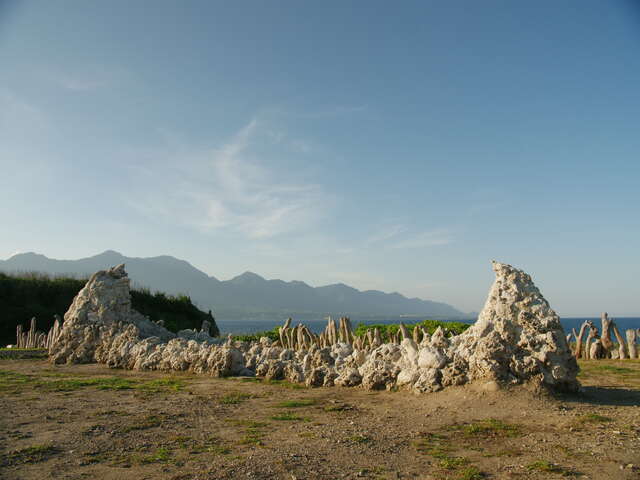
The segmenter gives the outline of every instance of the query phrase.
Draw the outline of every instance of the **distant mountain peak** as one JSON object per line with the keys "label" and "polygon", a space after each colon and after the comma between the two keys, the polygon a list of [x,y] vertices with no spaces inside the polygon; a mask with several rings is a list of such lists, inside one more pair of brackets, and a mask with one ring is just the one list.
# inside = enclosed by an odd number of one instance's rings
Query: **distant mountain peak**
{"label": "distant mountain peak", "polygon": [[116,251],[108,249],[101,253],[94,256],[94,258],[98,258],[113,257],[123,258],[125,256],[120,253]]}
{"label": "distant mountain peak", "polygon": [[237,283],[241,283],[258,282],[267,281],[262,277],[254,272],[246,271],[245,272],[231,279],[230,282]]}

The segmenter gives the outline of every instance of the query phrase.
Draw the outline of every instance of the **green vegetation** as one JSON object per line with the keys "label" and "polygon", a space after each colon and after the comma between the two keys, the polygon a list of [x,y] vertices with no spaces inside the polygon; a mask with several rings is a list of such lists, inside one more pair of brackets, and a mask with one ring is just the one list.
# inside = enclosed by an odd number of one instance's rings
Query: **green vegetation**
{"label": "green vegetation", "polygon": [[469,466],[459,471],[458,480],[479,480],[486,477],[486,474],[480,471],[477,467],[473,466]]}
{"label": "green vegetation", "polygon": [[520,433],[517,425],[509,424],[493,418],[489,418],[475,422],[459,425],[454,425],[449,428],[462,432],[465,436],[504,436],[511,437],[518,436]]}
{"label": "green vegetation", "polygon": [[284,412],[270,417],[272,420],[283,421],[309,421],[309,419],[305,417],[301,417],[292,413],[288,412]]}
{"label": "green vegetation", "polygon": [[554,463],[546,461],[537,461],[528,465],[527,469],[531,471],[536,471],[548,473],[556,473],[561,474],[564,476],[579,476],[580,473]]}
{"label": "green vegetation", "polygon": [[161,425],[163,419],[156,415],[148,415],[140,419],[138,419],[131,423],[121,428],[120,432],[125,433],[132,432],[130,431],[144,430],[157,427]]}
{"label": "green vegetation", "polygon": [[252,395],[247,393],[241,392],[233,392],[227,394],[220,399],[221,404],[229,405],[238,404],[243,402],[252,397]]}
{"label": "green vegetation", "polygon": [[612,418],[592,413],[587,414],[575,417],[574,424],[580,425],[584,424],[605,423],[612,422],[613,420]]}
{"label": "green vegetation", "polygon": [[252,334],[248,334],[234,335],[233,340],[250,342],[258,341],[262,337],[267,337],[273,341],[279,340],[278,329],[281,327],[275,327],[271,330],[258,332]]}
{"label": "green vegetation", "polygon": [[[424,320],[424,321],[412,324],[406,324],[407,329],[412,332],[416,325],[425,328],[431,335],[440,326],[452,335],[456,335],[462,332],[468,328],[470,324],[459,322],[431,320]],[[365,335],[367,330],[378,328],[382,337],[386,342],[389,338],[389,334],[394,334],[398,332],[399,328],[399,324],[373,324],[367,325],[359,323],[354,332],[357,336]],[[251,334],[233,336],[234,340],[245,341],[249,342],[253,341],[257,341],[262,337],[267,337],[274,341],[279,340],[278,329],[281,327],[276,327],[271,330],[264,331]]]}
{"label": "green vegetation", "polygon": [[[461,333],[471,326],[470,324],[459,322],[448,321],[428,320],[424,320],[424,321],[412,324],[407,324],[405,325],[411,334],[416,326],[419,326],[427,330],[429,334],[433,334],[438,327],[441,327],[447,331],[449,336],[452,335],[456,335]],[[355,330],[355,335],[360,336],[365,335],[368,330],[378,329],[383,340],[384,341],[389,341],[390,335],[394,335],[399,331],[400,325],[398,324],[371,324],[367,325],[360,323]]]}
{"label": "green vegetation", "polygon": [[174,378],[161,379],[146,381],[134,378],[108,377],[94,377],[72,376],[54,372],[39,376],[22,374],[10,371],[0,370],[0,392],[7,391],[17,393],[27,386],[38,390],[47,391],[67,392],[89,387],[105,390],[137,390],[150,393],[167,392],[177,392],[183,389],[185,384],[182,380]]}
{"label": "green vegetation", "polygon": [[154,454],[140,457],[135,459],[140,463],[144,464],[151,463],[164,463],[169,461],[172,454],[170,450],[165,447],[159,447]]}
{"label": "green vegetation", "polygon": [[284,408],[294,408],[310,406],[315,404],[315,400],[311,399],[304,399],[302,400],[295,400],[285,401],[278,404],[277,407]]}
{"label": "green vegetation", "polygon": [[618,374],[637,374],[638,371],[630,368],[614,366],[612,365],[594,365],[592,368],[596,370]]}
{"label": "green vegetation", "polygon": [[238,444],[245,445],[252,445],[263,446],[263,439],[265,435],[264,429],[270,426],[269,422],[264,422],[252,420],[240,419],[230,419],[225,420],[237,426],[245,427],[244,434],[242,438],[238,442]]}
{"label": "green vegetation", "polygon": [[[55,314],[63,316],[71,304],[73,299],[86,283],[86,279],[82,279],[60,276],[56,277],[34,273],[15,275],[0,273],[0,311],[2,311],[2,322],[0,322],[0,345],[15,344],[16,325],[21,324],[24,330],[28,330],[31,317],[36,317],[38,329],[45,332],[49,330],[53,324]],[[147,289],[131,290],[132,304],[133,308],[155,321],[162,319],[169,330],[176,332],[181,329],[201,327],[203,320],[208,320],[212,325],[212,334],[218,335],[219,331],[211,314],[200,311],[191,301],[190,297],[183,295],[172,296],[160,292],[152,293]]]}
{"label": "green vegetation", "polygon": [[447,470],[454,470],[469,463],[469,460],[463,457],[447,456],[443,456],[440,461],[440,466]]}
{"label": "green vegetation", "polygon": [[449,453],[451,449],[447,438],[439,434],[431,433],[427,433],[415,443],[415,445],[419,453],[427,454],[435,458],[444,459],[449,457]]}
{"label": "green vegetation", "polygon": [[367,444],[373,441],[370,437],[361,435],[354,435],[356,436],[349,437],[348,440],[355,443],[362,444]]}
{"label": "green vegetation", "polygon": [[34,445],[16,451],[5,454],[0,457],[0,465],[12,465],[26,463],[35,463],[43,461],[47,459],[54,454],[58,452],[58,449],[52,445]]}

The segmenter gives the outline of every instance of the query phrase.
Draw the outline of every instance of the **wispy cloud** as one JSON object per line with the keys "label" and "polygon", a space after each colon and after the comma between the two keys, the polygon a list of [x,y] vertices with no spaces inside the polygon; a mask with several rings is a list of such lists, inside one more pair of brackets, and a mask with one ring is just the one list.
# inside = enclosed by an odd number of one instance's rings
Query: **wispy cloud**
{"label": "wispy cloud", "polygon": [[382,228],[369,236],[363,243],[367,246],[378,246],[389,249],[406,249],[421,248],[444,245],[452,243],[454,238],[452,230],[442,228],[425,231],[415,231],[406,225],[402,224],[393,224]]}
{"label": "wispy cloud", "polygon": [[118,67],[104,67],[100,66],[77,71],[57,70],[47,70],[42,72],[42,76],[62,88],[74,92],[84,92],[93,91],[109,87],[119,83],[129,76],[128,72]]}
{"label": "wispy cloud", "polygon": [[[210,152],[180,152],[172,156],[162,169],[138,168],[138,174],[148,177],[149,182],[157,184],[158,177],[171,178],[171,187],[169,191],[160,195],[151,192],[136,196],[133,202],[138,209],[146,214],[165,217],[210,232],[224,230],[238,233],[253,239],[264,239],[295,231],[303,231],[313,225],[324,213],[331,199],[320,185],[304,180],[302,162],[298,162],[295,169],[284,167],[278,154],[284,156],[304,153],[288,150],[285,131],[274,143],[273,128],[266,122],[255,117],[239,130],[226,143]],[[265,142],[270,143],[269,148],[265,149]]]}
{"label": "wispy cloud", "polygon": [[452,232],[446,229],[436,229],[434,230],[421,232],[411,235],[399,239],[389,246],[391,249],[403,249],[422,248],[426,247],[446,245],[453,242],[453,237]]}

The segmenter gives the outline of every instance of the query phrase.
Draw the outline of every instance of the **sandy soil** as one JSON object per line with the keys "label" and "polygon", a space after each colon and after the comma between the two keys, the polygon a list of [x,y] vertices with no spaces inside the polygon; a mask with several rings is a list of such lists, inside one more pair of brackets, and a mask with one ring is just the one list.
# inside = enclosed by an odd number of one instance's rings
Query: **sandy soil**
{"label": "sandy soil", "polygon": [[623,479],[640,478],[640,361],[594,361],[581,363],[584,393],[574,396],[554,396],[531,392],[521,387],[492,392],[477,386],[454,387],[434,394],[416,395],[405,392],[370,392],[358,389],[336,388],[308,389],[295,385],[238,379],[219,379],[183,374],[170,376],[155,372],[126,372],[97,365],[53,366],[42,360],[0,360],[0,479],[289,479],[399,479],[560,478]]}

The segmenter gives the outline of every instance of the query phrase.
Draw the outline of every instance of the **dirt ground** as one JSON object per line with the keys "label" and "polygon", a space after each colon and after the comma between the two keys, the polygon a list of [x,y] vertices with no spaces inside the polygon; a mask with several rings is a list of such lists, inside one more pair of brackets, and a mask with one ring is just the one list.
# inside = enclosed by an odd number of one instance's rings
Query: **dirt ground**
{"label": "dirt ground", "polygon": [[582,395],[562,396],[534,393],[520,387],[493,392],[478,386],[455,387],[433,394],[416,395],[406,392],[372,392],[338,387],[311,389],[282,382],[267,383],[253,379],[220,379],[192,375],[112,370],[100,365],[53,366],[42,360],[4,360],[0,360],[0,479],[160,479],[183,480],[210,479],[449,479],[512,478],[527,479],[572,477],[598,479],[640,479],[640,361],[583,361],[580,379],[585,387]]}

